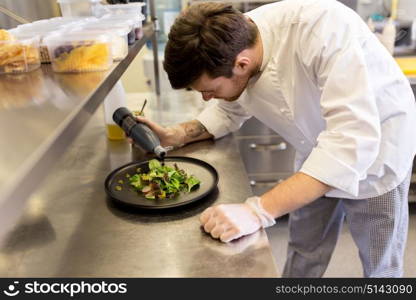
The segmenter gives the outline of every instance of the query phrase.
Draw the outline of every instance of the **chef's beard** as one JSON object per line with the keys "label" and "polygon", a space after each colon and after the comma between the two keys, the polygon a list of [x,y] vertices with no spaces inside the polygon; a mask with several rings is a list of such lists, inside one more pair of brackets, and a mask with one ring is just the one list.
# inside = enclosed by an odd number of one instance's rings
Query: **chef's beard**
{"label": "chef's beard", "polygon": [[249,75],[245,76],[238,76],[234,75],[231,79],[236,92],[234,96],[223,98],[221,99],[230,102],[238,100],[246,88],[251,78],[258,73],[257,69],[249,73]]}

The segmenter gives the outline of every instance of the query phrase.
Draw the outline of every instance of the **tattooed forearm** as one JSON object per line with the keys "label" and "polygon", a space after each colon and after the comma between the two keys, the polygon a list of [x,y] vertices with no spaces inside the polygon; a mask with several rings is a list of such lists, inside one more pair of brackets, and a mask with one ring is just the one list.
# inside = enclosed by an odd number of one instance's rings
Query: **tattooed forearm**
{"label": "tattooed forearm", "polygon": [[203,133],[207,132],[207,130],[203,124],[196,120],[194,120],[187,123],[184,123],[183,126],[185,130],[186,136],[192,139],[196,138],[203,134]]}
{"label": "tattooed forearm", "polygon": [[203,124],[202,124],[197,120],[194,120],[178,125],[182,128],[184,137],[184,144],[190,143],[191,142],[198,141],[211,138],[213,137],[207,130]]}

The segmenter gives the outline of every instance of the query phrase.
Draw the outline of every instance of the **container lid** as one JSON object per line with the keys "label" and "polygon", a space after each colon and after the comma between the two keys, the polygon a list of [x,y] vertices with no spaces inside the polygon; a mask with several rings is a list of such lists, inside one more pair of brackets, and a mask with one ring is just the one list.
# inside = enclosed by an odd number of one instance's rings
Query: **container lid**
{"label": "container lid", "polygon": [[[51,22],[51,20],[45,19],[42,19],[35,21],[31,23],[29,23],[27,24],[34,25],[43,25]],[[24,25],[28,25],[26,24],[21,24]],[[52,22],[54,22],[53,20]]]}
{"label": "container lid", "polygon": [[140,8],[146,5],[146,3],[144,2],[133,2],[135,3],[119,4],[112,4],[107,6],[111,9],[131,9]]}
{"label": "container lid", "polygon": [[48,36],[52,34],[58,34],[58,33],[62,35],[63,30],[58,29],[54,28],[47,32],[41,32],[31,31],[19,30],[18,28],[14,28],[14,29],[8,31],[18,40],[29,40],[33,37],[35,37],[40,40],[40,44],[43,45],[43,39]]}
{"label": "container lid", "polygon": [[16,34],[20,35],[21,36],[26,35],[24,36],[36,35],[45,36],[51,32],[57,30],[57,27],[55,26],[42,27],[34,26],[27,26],[31,24],[24,24],[26,25],[18,26],[15,30]]}
{"label": "container lid", "polygon": [[13,37],[17,35],[19,33],[19,29],[18,31],[17,27],[9,29],[7,29],[7,32],[13,36]]}
{"label": "container lid", "polygon": [[[78,21],[62,24],[57,27],[60,29],[67,29],[71,30],[72,28],[78,26],[82,26],[91,23],[91,21],[85,20],[81,20],[79,21]],[[94,22],[93,20],[92,22]]]}
{"label": "container lid", "polygon": [[[84,28],[75,28],[72,30],[67,32],[70,34],[88,36],[94,36],[94,37],[98,35],[103,34],[107,35],[110,39],[115,38],[113,37],[118,35],[113,31],[106,30],[93,28],[89,29],[91,28],[86,29]],[[87,39],[77,40],[74,42],[89,40],[87,41],[91,41],[93,39],[85,38]],[[102,42],[106,42],[104,41],[98,40],[98,41]],[[97,41],[95,38],[94,41]]]}
{"label": "container lid", "polygon": [[108,13],[121,15],[131,13],[140,13],[142,12],[142,8],[147,4],[143,2],[138,2],[136,3],[121,4],[103,5],[101,6],[102,10]]}
{"label": "container lid", "polygon": [[57,0],[57,3],[69,3],[84,2],[96,3],[102,1],[100,0]]}
{"label": "container lid", "polygon": [[[53,17],[55,18],[46,19],[32,22],[31,24],[35,26],[59,26],[73,23],[78,22],[83,22],[96,19],[97,18],[91,17]],[[19,25],[22,26],[24,25]]]}
{"label": "container lid", "polygon": [[117,24],[110,27],[106,23],[102,23],[96,22],[98,23],[93,23],[82,26],[82,29],[89,30],[99,30],[101,31],[114,33],[120,36],[127,35],[131,30],[131,26],[127,25],[126,23],[122,24]]}
{"label": "container lid", "polygon": [[[131,28],[136,24],[135,20],[121,17],[110,17],[112,16],[104,18],[99,19],[99,21],[97,22],[113,26],[116,25],[127,25]],[[116,22],[118,23],[115,23]]]}
{"label": "container lid", "polygon": [[132,19],[136,21],[141,21],[145,20],[145,15],[141,13],[139,14],[127,14],[123,16],[126,17],[130,19]]}
{"label": "container lid", "polygon": [[42,41],[41,44],[44,44],[47,39],[54,36],[62,36],[62,34],[68,32],[66,31],[60,30],[56,30],[54,31],[53,31],[44,36]]}
{"label": "container lid", "polygon": [[25,36],[21,36],[17,35],[16,37],[18,41],[22,42],[23,43],[32,43],[34,42],[39,43],[40,39],[40,37],[39,35]]}
{"label": "container lid", "polygon": [[140,13],[141,14],[107,14],[102,17],[102,19],[121,20],[128,20],[134,22],[134,23],[143,21],[145,18],[145,16],[144,15]]}
{"label": "container lid", "polygon": [[48,20],[44,20],[38,21],[31,23],[19,25],[18,24],[17,29],[26,32],[32,32],[41,34],[50,32],[60,28],[64,28],[67,26],[74,26],[77,24],[82,24],[90,22],[91,18],[72,18],[74,19]]}
{"label": "container lid", "polygon": [[77,31],[75,32],[66,32],[64,35],[60,34],[51,34],[44,38],[44,43],[48,45],[60,43],[82,42],[83,41],[93,41],[109,43],[111,40],[111,35],[104,32],[100,32],[98,35],[97,32],[89,32]]}
{"label": "container lid", "polygon": [[16,39],[12,40],[0,41],[1,44],[28,44],[39,43],[40,37],[39,35],[25,35],[15,34],[14,37]]}

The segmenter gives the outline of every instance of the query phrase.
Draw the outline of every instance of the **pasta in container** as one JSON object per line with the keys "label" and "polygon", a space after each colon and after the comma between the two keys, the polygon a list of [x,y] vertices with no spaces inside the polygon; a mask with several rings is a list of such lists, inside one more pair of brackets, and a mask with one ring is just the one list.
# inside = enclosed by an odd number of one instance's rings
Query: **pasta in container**
{"label": "pasta in container", "polygon": [[5,74],[29,72],[40,67],[39,42],[39,36],[34,36],[27,38],[17,38],[5,30],[0,30],[0,74]]}
{"label": "pasta in container", "polygon": [[46,38],[45,40],[51,60],[52,68],[55,72],[80,72],[101,71],[109,69],[113,63],[113,59],[111,49],[111,36],[107,34],[103,33],[74,32],[63,35],[52,35]]}

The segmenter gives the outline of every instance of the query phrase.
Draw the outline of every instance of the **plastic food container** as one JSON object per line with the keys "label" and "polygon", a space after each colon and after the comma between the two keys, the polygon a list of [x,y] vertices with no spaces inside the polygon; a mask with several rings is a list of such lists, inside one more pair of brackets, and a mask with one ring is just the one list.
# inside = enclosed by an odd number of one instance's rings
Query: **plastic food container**
{"label": "plastic food container", "polygon": [[130,25],[132,29],[128,36],[128,41],[129,45],[130,45],[134,43],[136,39],[140,39],[142,35],[142,23],[144,19],[144,15],[128,15],[122,16],[118,15],[114,15],[108,14],[110,15],[106,15],[101,19],[103,20],[107,20],[113,24],[114,25],[115,24],[126,23]]}
{"label": "plastic food container", "polygon": [[39,37],[39,51],[40,59],[41,63],[50,63],[50,60],[46,45],[43,44],[43,40],[44,36],[47,36],[50,32],[44,33],[46,32],[35,31],[31,31],[33,32],[17,32],[16,35],[17,37],[22,38],[29,38],[33,36],[34,35],[38,35]]}
{"label": "plastic food container", "polygon": [[47,46],[52,65],[52,69],[56,72],[78,72],[101,71],[109,69],[113,61],[111,51],[111,36],[103,33],[72,32],[64,35],[59,34],[54,34],[45,38],[44,42]]}
{"label": "plastic food container", "polygon": [[43,38],[52,32],[52,31],[48,30],[50,31],[37,30],[32,28],[29,30],[16,29],[15,33],[14,33],[16,37],[23,38],[29,38],[35,35],[39,36],[39,49],[40,59],[41,63],[49,63],[50,61],[49,54],[46,46],[43,42]]}
{"label": "plastic food container", "polygon": [[113,60],[118,61],[123,59],[127,56],[128,52],[128,36],[127,36],[130,31],[128,27],[114,27],[113,31],[114,35],[112,42],[112,46]]}
{"label": "plastic food container", "polygon": [[36,69],[40,67],[39,42],[39,36],[33,36],[29,38],[21,38],[5,40],[0,40],[0,74],[8,74],[29,72]]}
{"label": "plastic food container", "polygon": [[32,23],[20,25],[15,29],[16,36],[23,37],[29,37],[35,35],[39,36],[40,40],[39,48],[41,60],[42,63],[50,63],[50,59],[48,51],[46,46],[43,41],[45,37],[56,32],[64,32],[75,27],[78,27],[82,24],[86,23],[89,18],[61,18],[56,18],[36,21]]}
{"label": "plastic food container", "polygon": [[143,34],[142,28],[143,24],[144,19],[145,21],[145,16],[142,14],[138,15],[126,15],[126,16],[129,20],[133,21],[134,35],[135,39],[137,40],[141,38],[142,38]]}
{"label": "plastic food container", "polygon": [[64,17],[76,17],[89,16],[93,16],[95,11],[100,5],[100,0],[57,0],[58,4],[59,3],[63,18]]}
{"label": "plastic food container", "polygon": [[126,26],[126,24],[129,28],[129,32],[127,36],[129,46],[135,42],[135,24],[134,20],[129,19],[120,17],[118,16],[116,17],[111,15],[107,15],[101,19],[100,20],[101,23],[110,25],[111,23],[111,26],[117,25],[117,26],[121,25]]}
{"label": "plastic food container", "polygon": [[142,14],[142,10],[146,3],[141,2],[137,2],[135,3],[121,4],[107,5],[103,6],[104,8],[112,14]]}
{"label": "plastic food container", "polygon": [[112,56],[114,61],[118,61],[123,59],[127,56],[128,52],[128,34],[130,31],[130,27],[126,25],[114,26],[110,27],[109,25],[101,23],[93,23],[82,27],[80,30],[84,32],[93,33],[103,33],[108,34],[111,38],[111,48]]}
{"label": "plastic food container", "polygon": [[136,24],[135,28],[134,26],[135,34],[135,39],[138,40],[142,38],[143,36],[143,31],[142,22],[138,23],[140,24]]}

